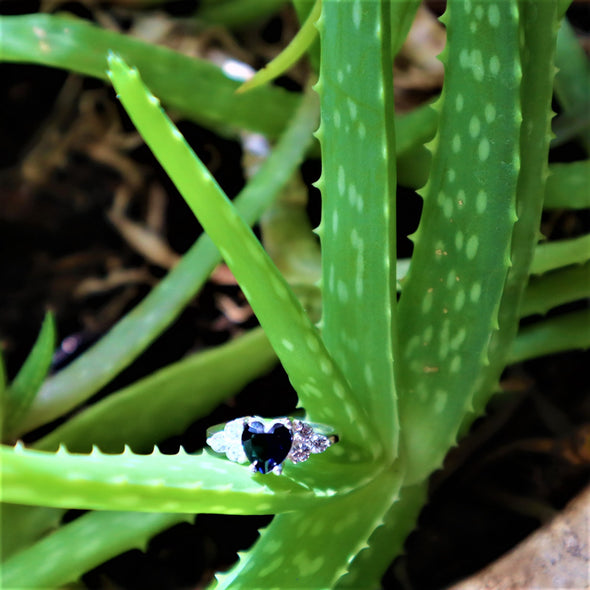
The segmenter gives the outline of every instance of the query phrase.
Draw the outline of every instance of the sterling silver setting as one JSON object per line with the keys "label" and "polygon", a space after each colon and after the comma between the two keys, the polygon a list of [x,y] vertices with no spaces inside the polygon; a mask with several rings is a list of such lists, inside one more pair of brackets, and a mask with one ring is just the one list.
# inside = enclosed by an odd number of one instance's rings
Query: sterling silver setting
{"label": "sterling silver setting", "polygon": [[[338,437],[330,432],[328,427],[315,423],[307,423],[300,420],[284,417],[268,419],[257,416],[248,416],[229,421],[224,425],[220,425],[210,428],[207,432],[207,444],[214,452],[225,454],[230,461],[243,464],[250,463],[250,468],[253,473],[267,473],[272,472],[278,475],[282,473],[284,461],[288,460],[295,464],[307,461],[312,454],[319,454],[325,452],[330,446],[338,441]],[[248,458],[246,447],[252,456],[253,451],[247,445],[247,440],[253,440],[257,437],[276,437],[275,432],[282,432],[282,441],[275,443],[281,449],[276,459],[269,455],[264,462],[260,457]],[[282,427],[287,430],[290,436],[290,443],[286,432]],[[261,466],[271,465],[268,470]]]}

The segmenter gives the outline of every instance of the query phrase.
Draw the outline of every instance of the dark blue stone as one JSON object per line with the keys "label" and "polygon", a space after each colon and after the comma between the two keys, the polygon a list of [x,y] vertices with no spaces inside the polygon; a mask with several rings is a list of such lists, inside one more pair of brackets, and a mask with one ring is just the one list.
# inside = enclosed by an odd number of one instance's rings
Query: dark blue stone
{"label": "dark blue stone", "polygon": [[289,453],[292,443],[292,436],[290,430],[282,424],[278,423],[271,426],[269,430],[265,432],[263,423],[257,422],[253,422],[249,425],[245,426],[242,435],[242,445],[245,453],[249,461],[253,464],[255,471],[265,474],[284,461]]}

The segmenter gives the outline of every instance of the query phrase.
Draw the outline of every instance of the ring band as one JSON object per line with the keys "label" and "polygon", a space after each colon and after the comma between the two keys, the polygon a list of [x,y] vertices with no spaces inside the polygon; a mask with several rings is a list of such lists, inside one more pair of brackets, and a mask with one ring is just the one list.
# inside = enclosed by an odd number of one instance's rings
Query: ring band
{"label": "ring band", "polygon": [[338,440],[338,436],[327,434],[329,430],[324,425],[308,423],[286,417],[267,419],[255,415],[235,419],[225,424],[210,428],[207,432],[207,443],[216,453],[224,453],[229,460],[238,463],[250,463],[252,472],[264,474],[271,472],[281,474],[285,459],[294,463],[305,462],[313,454],[322,453]]}

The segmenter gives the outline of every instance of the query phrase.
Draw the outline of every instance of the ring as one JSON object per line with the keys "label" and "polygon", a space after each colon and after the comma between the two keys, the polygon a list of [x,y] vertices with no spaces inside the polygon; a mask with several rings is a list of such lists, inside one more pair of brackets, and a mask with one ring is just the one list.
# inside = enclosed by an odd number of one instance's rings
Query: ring
{"label": "ring", "polygon": [[210,428],[207,432],[207,443],[216,453],[224,453],[229,460],[238,463],[251,463],[251,472],[264,474],[272,472],[278,475],[282,472],[284,461],[288,459],[293,463],[305,462],[312,454],[322,453],[338,440],[338,436],[323,434],[318,431],[329,432],[324,425],[307,423],[286,417],[267,419],[255,415],[235,419],[223,425]]}

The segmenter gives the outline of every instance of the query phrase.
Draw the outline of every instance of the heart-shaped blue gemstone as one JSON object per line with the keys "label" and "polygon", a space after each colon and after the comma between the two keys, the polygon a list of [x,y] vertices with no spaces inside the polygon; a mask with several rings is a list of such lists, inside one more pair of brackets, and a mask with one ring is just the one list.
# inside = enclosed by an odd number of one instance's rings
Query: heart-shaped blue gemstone
{"label": "heart-shaped blue gemstone", "polygon": [[242,446],[247,457],[254,467],[255,471],[265,474],[271,471],[285,460],[291,448],[292,442],[292,436],[290,430],[282,424],[278,423],[273,424],[266,432],[264,426],[261,422],[253,422],[244,427],[242,435]]}

